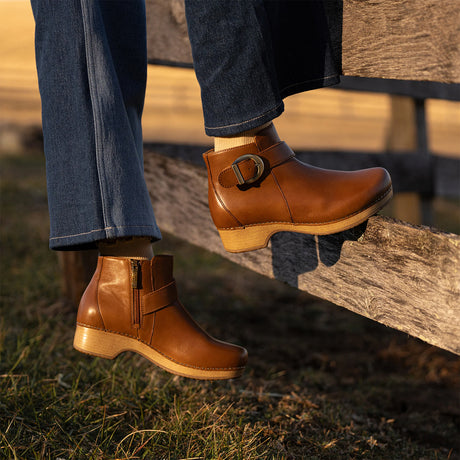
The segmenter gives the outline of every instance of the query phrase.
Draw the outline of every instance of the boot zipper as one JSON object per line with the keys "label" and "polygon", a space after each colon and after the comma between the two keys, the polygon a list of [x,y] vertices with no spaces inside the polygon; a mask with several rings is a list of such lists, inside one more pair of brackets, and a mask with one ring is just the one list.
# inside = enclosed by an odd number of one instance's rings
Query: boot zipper
{"label": "boot zipper", "polygon": [[133,259],[131,261],[131,276],[132,298],[133,299],[132,306],[133,306],[132,315],[133,323],[135,327],[140,327],[140,309],[141,305],[140,298],[140,291],[142,288],[142,276],[141,261]]}

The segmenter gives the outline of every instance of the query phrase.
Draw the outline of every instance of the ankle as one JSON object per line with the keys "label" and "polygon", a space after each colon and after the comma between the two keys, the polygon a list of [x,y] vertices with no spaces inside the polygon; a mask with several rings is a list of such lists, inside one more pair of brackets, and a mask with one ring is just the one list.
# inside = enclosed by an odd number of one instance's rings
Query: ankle
{"label": "ankle", "polygon": [[110,240],[104,240],[99,242],[98,245],[99,251],[101,256],[126,257],[151,260],[154,255],[150,238],[144,237],[129,237],[127,238],[121,238]]}
{"label": "ankle", "polygon": [[239,133],[237,135],[225,137],[214,137],[214,151],[217,152],[228,149],[241,146],[250,144],[254,142],[254,138],[258,133],[264,129],[269,127],[273,130],[276,135],[276,129],[271,121],[267,123],[250,130]]}

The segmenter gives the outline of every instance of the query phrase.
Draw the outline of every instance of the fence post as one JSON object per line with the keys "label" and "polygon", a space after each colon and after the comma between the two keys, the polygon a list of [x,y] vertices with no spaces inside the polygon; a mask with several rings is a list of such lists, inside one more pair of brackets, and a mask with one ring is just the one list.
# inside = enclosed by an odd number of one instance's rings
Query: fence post
{"label": "fence post", "polygon": [[78,306],[82,295],[92,276],[96,268],[98,252],[97,250],[87,250],[83,251],[62,251],[58,253],[59,264],[62,274],[62,294],[64,298],[75,306]]}

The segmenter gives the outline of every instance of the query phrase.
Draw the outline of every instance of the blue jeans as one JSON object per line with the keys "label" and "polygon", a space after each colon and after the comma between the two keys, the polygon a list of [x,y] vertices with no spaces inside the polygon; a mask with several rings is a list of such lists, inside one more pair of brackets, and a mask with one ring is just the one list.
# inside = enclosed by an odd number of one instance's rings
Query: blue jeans
{"label": "blue jeans", "polygon": [[330,40],[330,29],[335,26],[329,23],[323,0],[185,0],[189,36],[192,47],[194,68],[201,88],[206,133],[211,136],[228,136],[254,128],[270,121],[281,114],[284,109],[283,98],[296,93],[338,83],[341,63],[337,62]]}
{"label": "blue jeans", "polygon": [[[145,236],[155,240],[162,238],[154,216],[143,174],[143,161],[141,121],[146,83],[146,26],[144,0],[31,0],[36,24],[36,59],[42,105],[42,113],[50,219],[50,248],[61,250],[72,250],[96,247],[98,241],[122,237]],[[230,135],[258,126],[280,115],[283,110],[283,99],[290,91],[281,85],[272,38],[274,30],[267,12],[270,8],[261,0],[191,0],[186,3],[188,25],[197,76],[200,82],[207,133],[211,135]],[[337,82],[337,76],[321,68],[319,78],[315,75],[289,93]]]}

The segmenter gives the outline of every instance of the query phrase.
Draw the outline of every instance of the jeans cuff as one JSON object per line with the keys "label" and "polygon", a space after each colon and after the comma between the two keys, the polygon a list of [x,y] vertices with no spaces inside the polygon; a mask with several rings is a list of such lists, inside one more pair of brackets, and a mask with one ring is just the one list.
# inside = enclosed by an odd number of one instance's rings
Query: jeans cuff
{"label": "jeans cuff", "polygon": [[97,241],[125,237],[132,237],[137,236],[151,238],[152,243],[161,239],[161,232],[157,226],[145,225],[141,226],[122,226],[99,229],[74,235],[54,237],[50,237],[49,242],[50,249],[64,251],[73,251],[91,249],[97,249]]}
{"label": "jeans cuff", "polygon": [[234,123],[222,126],[214,127],[205,126],[205,131],[208,136],[217,137],[232,136],[248,130],[256,128],[268,122],[281,115],[284,110],[284,103],[282,102],[275,107],[267,111],[260,115],[238,123]]}

